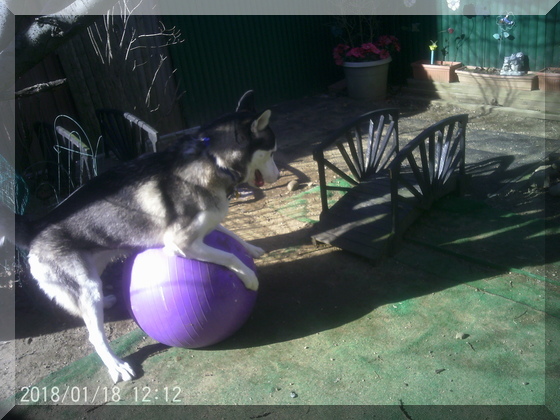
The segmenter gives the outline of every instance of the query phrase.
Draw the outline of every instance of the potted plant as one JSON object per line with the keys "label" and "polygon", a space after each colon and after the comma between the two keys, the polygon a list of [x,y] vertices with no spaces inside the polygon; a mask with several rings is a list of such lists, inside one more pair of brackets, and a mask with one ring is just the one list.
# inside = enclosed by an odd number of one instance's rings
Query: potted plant
{"label": "potted plant", "polygon": [[333,56],[336,64],[343,67],[349,96],[354,99],[365,100],[385,100],[387,89],[387,78],[389,64],[392,60],[391,53],[400,51],[401,47],[398,39],[391,35],[375,36],[377,23],[372,16],[344,16],[339,18],[339,23],[333,28],[333,32],[343,40],[333,49]]}
{"label": "potted plant", "polygon": [[547,67],[536,72],[538,79],[538,85],[540,90],[547,91],[560,92],[560,67]]}
{"label": "potted plant", "polygon": [[[434,60],[435,51],[438,49],[437,41],[431,41],[430,47],[431,56],[430,61],[422,60],[412,63],[413,75],[414,79],[421,80],[427,80],[437,82],[447,82],[449,83],[458,81],[458,77],[455,71],[461,67],[463,63],[455,61],[446,61],[445,58],[449,51],[449,36],[454,33],[454,28],[449,28],[445,31],[448,35],[446,44],[441,50],[442,60]],[[464,35],[455,39],[460,42],[464,39]]]}

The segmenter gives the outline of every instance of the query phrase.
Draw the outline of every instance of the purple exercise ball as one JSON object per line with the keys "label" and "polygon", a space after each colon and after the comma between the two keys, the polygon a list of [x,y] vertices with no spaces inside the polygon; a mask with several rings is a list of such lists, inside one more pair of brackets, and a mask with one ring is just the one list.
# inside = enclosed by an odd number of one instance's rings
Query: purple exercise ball
{"label": "purple exercise ball", "polygon": [[[131,312],[138,325],[151,337],[159,342],[173,347],[196,348],[206,347],[217,343],[231,336],[247,321],[254,307],[257,295],[255,291],[248,290],[234,272],[223,266],[169,255],[161,249],[149,249],[140,253],[135,257],[131,267],[129,295]],[[238,241],[226,234],[218,231],[212,231],[204,240],[205,244],[234,254],[250,268],[255,270],[254,261],[244,248]]]}

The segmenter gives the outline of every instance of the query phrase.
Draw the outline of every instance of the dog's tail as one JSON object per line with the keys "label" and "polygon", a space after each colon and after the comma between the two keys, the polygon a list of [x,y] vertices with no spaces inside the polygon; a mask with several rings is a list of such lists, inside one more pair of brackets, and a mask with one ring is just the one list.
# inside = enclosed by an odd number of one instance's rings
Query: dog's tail
{"label": "dog's tail", "polygon": [[30,244],[30,239],[29,230],[26,222],[24,216],[15,214],[5,206],[0,204],[0,247],[4,244],[5,240],[7,240],[15,245],[20,249],[27,250]]}

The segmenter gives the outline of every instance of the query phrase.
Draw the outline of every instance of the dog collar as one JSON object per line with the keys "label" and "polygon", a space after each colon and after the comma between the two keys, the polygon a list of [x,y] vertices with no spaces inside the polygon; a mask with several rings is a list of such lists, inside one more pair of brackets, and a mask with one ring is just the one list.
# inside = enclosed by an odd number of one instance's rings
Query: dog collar
{"label": "dog collar", "polygon": [[[214,161],[214,162],[221,172],[229,176],[235,184],[239,183],[239,180],[235,173],[230,170],[230,169],[219,166],[215,157],[211,154],[209,154]],[[199,139],[199,140],[205,147],[209,146],[211,139],[208,137],[204,137]],[[239,195],[237,191],[235,185],[232,191],[228,195],[228,199],[237,197]]]}
{"label": "dog collar", "polygon": [[236,199],[240,197],[240,194],[237,188],[238,187],[234,187],[230,190],[232,191],[228,191],[227,199],[229,200]]}
{"label": "dog collar", "polygon": [[239,183],[239,180],[235,173],[233,172],[229,169],[221,167],[218,166],[220,171],[230,177],[232,181],[233,181],[235,185]]}

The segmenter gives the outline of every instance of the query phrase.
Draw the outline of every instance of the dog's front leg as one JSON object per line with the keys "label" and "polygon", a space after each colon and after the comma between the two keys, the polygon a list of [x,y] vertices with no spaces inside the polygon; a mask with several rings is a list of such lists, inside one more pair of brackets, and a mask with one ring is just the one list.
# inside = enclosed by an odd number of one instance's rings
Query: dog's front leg
{"label": "dog's front leg", "polygon": [[209,246],[203,242],[203,236],[193,238],[185,231],[166,235],[164,242],[167,250],[182,257],[212,263],[224,266],[235,272],[242,281],[247,289],[254,290],[258,290],[258,280],[253,270],[246,265],[234,254]]}
{"label": "dog's front leg", "polygon": [[235,255],[231,253],[214,248],[204,243],[201,238],[191,243],[189,248],[183,251],[186,258],[194,259],[224,266],[235,272],[242,281],[247,289],[254,290],[258,290],[258,280],[253,270],[248,267]]}
{"label": "dog's front leg", "polygon": [[221,225],[217,225],[216,230],[217,230],[228,235],[236,240],[242,244],[252,258],[259,258],[263,256],[265,252],[262,248],[255,246],[245,241],[237,235]]}

